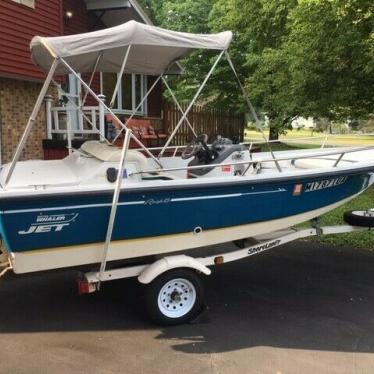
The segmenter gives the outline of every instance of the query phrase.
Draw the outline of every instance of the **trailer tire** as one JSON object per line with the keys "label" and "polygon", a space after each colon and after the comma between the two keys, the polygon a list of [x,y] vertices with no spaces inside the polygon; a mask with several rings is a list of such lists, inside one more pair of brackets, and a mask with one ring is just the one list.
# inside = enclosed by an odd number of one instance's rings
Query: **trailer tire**
{"label": "trailer tire", "polygon": [[195,318],[203,310],[203,287],[200,278],[197,273],[193,270],[185,268],[176,268],[168,271],[160,275],[146,287],[145,294],[145,298],[146,310],[149,316],[155,323],[163,325],[174,325],[186,323]]}
{"label": "trailer tire", "polygon": [[349,211],[344,213],[344,221],[349,224],[353,226],[366,227],[370,228],[374,227],[374,210],[373,212],[363,211]]}

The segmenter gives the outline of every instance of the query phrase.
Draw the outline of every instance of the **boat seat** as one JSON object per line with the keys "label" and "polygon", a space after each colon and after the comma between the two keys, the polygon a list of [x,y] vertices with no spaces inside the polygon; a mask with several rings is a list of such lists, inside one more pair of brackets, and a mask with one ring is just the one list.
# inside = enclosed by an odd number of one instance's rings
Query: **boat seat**
{"label": "boat seat", "polygon": [[[82,151],[104,162],[120,162],[121,153],[121,149],[98,141],[88,141],[83,143],[81,147]],[[142,171],[151,169],[147,159],[140,151],[132,150],[128,150],[126,157],[126,163],[134,164],[137,171]],[[169,173],[156,171],[153,173],[148,173],[142,174],[142,180],[167,180],[178,179],[176,176]]]}
{"label": "boat seat", "polygon": [[[81,150],[90,155],[102,161],[107,162],[120,162],[121,154],[121,149],[98,141],[87,141],[81,145]],[[126,162],[136,163],[139,171],[149,169],[149,165],[147,159],[141,152],[134,150],[128,150],[126,157]]]}

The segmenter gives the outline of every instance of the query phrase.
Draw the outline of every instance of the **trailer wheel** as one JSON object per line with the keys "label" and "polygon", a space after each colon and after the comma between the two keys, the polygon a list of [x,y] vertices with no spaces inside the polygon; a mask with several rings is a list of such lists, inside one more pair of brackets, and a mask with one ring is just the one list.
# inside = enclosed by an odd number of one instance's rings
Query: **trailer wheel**
{"label": "trailer wheel", "polygon": [[146,309],[151,319],[158,324],[167,325],[175,325],[185,323],[196,317],[201,312],[203,304],[203,287],[200,279],[196,272],[192,270],[183,268],[184,269],[174,269],[166,272],[157,277],[153,282],[148,285],[145,294]]}
{"label": "trailer wheel", "polygon": [[349,211],[344,213],[344,221],[353,226],[367,227],[369,228],[374,227],[374,210],[370,209],[372,210],[364,211]]}

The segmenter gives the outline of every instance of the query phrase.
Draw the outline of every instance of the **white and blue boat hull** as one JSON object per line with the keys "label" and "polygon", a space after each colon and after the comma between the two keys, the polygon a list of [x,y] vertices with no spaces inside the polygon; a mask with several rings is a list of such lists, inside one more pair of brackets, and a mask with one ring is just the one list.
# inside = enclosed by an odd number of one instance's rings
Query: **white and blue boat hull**
{"label": "white and blue boat hull", "polygon": [[[239,180],[235,183],[208,183],[204,184],[125,189],[121,192],[114,229],[109,260],[114,260],[182,250],[260,234],[283,228],[317,216],[345,202],[365,190],[373,181],[372,170],[361,169],[348,172],[340,171],[329,177],[325,174],[263,180]],[[39,256],[48,254],[52,256],[50,261],[43,260],[39,270],[99,262],[111,207],[112,191],[99,191],[45,194],[0,199],[1,235],[5,249],[13,255],[27,259],[27,270],[21,267],[19,272],[35,271],[34,263]],[[29,261],[34,256],[35,261]]]}

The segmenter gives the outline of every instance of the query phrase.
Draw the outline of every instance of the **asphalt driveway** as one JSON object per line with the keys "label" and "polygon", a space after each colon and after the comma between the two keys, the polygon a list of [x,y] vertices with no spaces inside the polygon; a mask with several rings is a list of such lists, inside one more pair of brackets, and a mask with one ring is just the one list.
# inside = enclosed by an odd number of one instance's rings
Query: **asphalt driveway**
{"label": "asphalt driveway", "polygon": [[140,286],[133,280],[117,281],[105,284],[102,292],[79,297],[76,292],[75,273],[71,271],[32,276],[17,276],[10,274],[0,281],[0,373],[243,373],[279,374],[336,373],[343,374],[374,373],[374,252],[322,246],[308,242],[297,242],[245,260],[217,267],[211,276],[204,279],[209,307],[205,314],[193,324],[168,328],[156,327],[149,323],[142,309]]}

